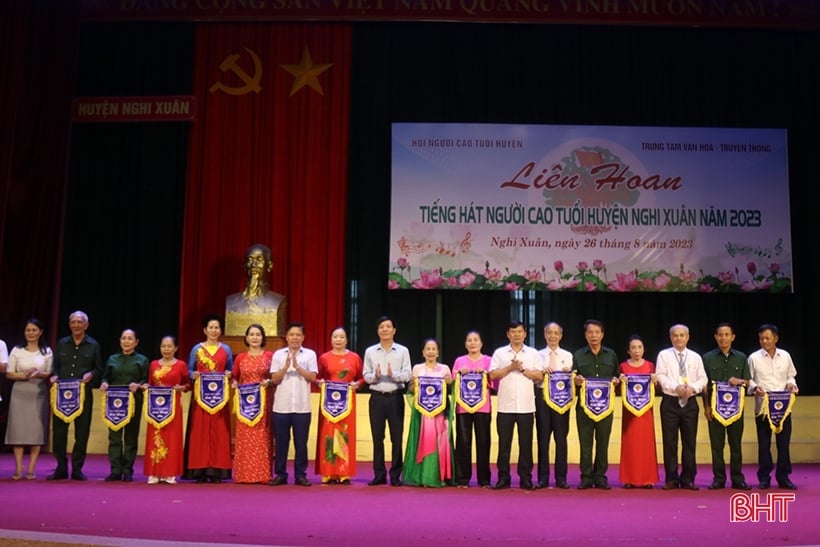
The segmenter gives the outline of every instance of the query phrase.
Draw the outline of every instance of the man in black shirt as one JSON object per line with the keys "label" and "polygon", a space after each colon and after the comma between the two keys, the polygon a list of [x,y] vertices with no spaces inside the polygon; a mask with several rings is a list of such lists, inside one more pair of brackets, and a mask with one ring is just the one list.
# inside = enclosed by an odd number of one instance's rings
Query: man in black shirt
{"label": "man in black shirt", "polygon": [[[102,377],[103,369],[100,346],[96,340],[86,334],[89,323],[87,314],[79,310],[70,314],[69,319],[70,335],[59,340],[54,352],[54,364],[51,382],[54,383],[58,380],[82,380],[84,395],[83,412],[73,420],[75,431],[75,441],[71,452],[72,460],[71,479],[84,481],[88,478],[83,474],[82,469],[85,460],[90,431],[93,403],[92,382]],[[69,425],[55,414],[52,420],[52,441],[57,467],[47,480],[68,479],[67,454],[67,441]]]}

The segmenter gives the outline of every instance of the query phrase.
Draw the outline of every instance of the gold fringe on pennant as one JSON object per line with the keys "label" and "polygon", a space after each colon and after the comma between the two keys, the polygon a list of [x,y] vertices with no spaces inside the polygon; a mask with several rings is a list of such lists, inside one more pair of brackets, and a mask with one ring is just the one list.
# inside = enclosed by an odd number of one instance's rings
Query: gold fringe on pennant
{"label": "gold fringe on pennant", "polygon": [[334,416],[325,410],[326,391],[326,382],[321,382],[321,390],[320,409],[325,419],[331,423],[337,423],[348,417],[352,411],[353,405],[350,397],[355,397],[355,393],[351,393],[351,387],[348,385],[348,401],[347,408],[340,414],[338,416]]}
{"label": "gold fringe on pennant", "polygon": [[549,382],[546,374],[543,383],[543,397],[547,406],[559,414],[563,414],[570,410],[574,404],[576,400],[574,384],[574,380],[576,375],[576,371],[572,371],[569,382],[574,386],[571,389],[571,397],[569,401],[563,405],[561,405],[550,399],[549,386]]}
{"label": "gold fringe on pennant", "polygon": [[51,384],[50,393],[50,403],[53,414],[64,422],[68,424],[72,423],[79,415],[81,415],[84,408],[85,392],[85,385],[81,383],[79,391],[79,403],[77,411],[69,415],[65,414],[61,410],[57,408],[57,396],[58,382]]}
{"label": "gold fringe on pennant", "polygon": [[419,380],[417,376],[413,381],[415,386],[413,400],[414,407],[424,416],[429,417],[433,417],[441,413],[445,409],[447,401],[447,393],[444,378],[441,379],[442,389],[442,394],[441,403],[436,408],[429,410],[421,406],[419,400],[420,396],[419,389]]}
{"label": "gold fringe on pennant", "polygon": [[742,390],[745,389],[741,386],[735,386],[740,390],[739,397],[739,411],[733,416],[727,419],[714,410],[717,408],[717,390],[714,381],[713,384],[713,388],[711,398],[711,406],[713,410],[712,414],[714,419],[718,421],[722,425],[726,427],[742,418],[745,404],[745,395]]}
{"label": "gold fringe on pennant", "polygon": [[757,416],[765,416],[769,422],[772,431],[777,434],[781,433],[784,422],[791,412],[796,398],[795,393],[790,393],[789,403],[779,424],[775,425],[772,421],[769,412],[769,408],[768,393],[766,393],[763,398],[761,409]]}
{"label": "gold fringe on pennant", "polygon": [[627,381],[621,381],[621,394],[623,401],[623,407],[636,417],[639,417],[643,415],[654,407],[655,395],[655,386],[654,382],[649,381],[649,387],[650,393],[648,402],[644,407],[639,409],[630,403],[626,395]]}
{"label": "gold fringe on pennant", "polygon": [[455,403],[457,404],[468,413],[473,414],[486,404],[489,393],[487,377],[487,374],[482,374],[482,384],[481,391],[482,395],[480,400],[476,405],[471,406],[462,400],[460,387],[461,383],[461,379],[456,377],[454,392]]}
{"label": "gold fringe on pennant", "polygon": [[101,410],[102,420],[110,430],[114,431],[118,431],[130,422],[135,412],[135,400],[133,392],[129,391],[128,394],[128,401],[127,405],[128,409],[127,417],[118,424],[110,421],[106,414],[108,393],[107,392],[103,394],[103,402]]}
{"label": "gold fringe on pennant", "polygon": [[234,412],[238,421],[250,427],[256,426],[265,415],[266,405],[266,388],[261,385],[258,392],[260,399],[260,411],[254,419],[250,419],[240,413],[241,397],[241,393],[239,389],[235,389],[233,398]]}
{"label": "gold fringe on pennant", "polygon": [[201,375],[196,378],[194,385],[194,398],[200,408],[210,414],[215,414],[224,408],[230,398],[230,394],[227,392],[228,388],[227,378],[225,375],[221,375],[221,380],[223,383],[223,390],[226,394],[221,403],[215,407],[211,407],[201,401],[200,392]]}
{"label": "gold fringe on pennant", "polygon": [[161,429],[173,421],[176,410],[176,398],[177,394],[175,389],[170,396],[174,399],[171,405],[171,410],[168,416],[162,420],[157,420],[150,416],[148,412],[148,394],[144,394],[143,411],[143,416],[147,423],[149,423],[157,429]]}
{"label": "gold fringe on pennant", "polygon": [[596,414],[587,408],[586,399],[586,379],[584,379],[581,388],[581,404],[586,415],[592,420],[597,422],[602,420],[609,416],[614,410],[614,390],[610,386],[608,408],[602,413]]}

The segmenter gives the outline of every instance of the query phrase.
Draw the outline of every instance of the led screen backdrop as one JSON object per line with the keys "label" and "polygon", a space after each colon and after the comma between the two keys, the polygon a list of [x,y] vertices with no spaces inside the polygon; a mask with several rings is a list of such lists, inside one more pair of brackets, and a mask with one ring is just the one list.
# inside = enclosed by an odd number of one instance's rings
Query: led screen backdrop
{"label": "led screen backdrop", "polygon": [[792,292],[792,256],[790,226],[787,136],[785,129],[395,123],[392,127],[392,193],[389,286],[395,289],[571,290],[578,291]]}

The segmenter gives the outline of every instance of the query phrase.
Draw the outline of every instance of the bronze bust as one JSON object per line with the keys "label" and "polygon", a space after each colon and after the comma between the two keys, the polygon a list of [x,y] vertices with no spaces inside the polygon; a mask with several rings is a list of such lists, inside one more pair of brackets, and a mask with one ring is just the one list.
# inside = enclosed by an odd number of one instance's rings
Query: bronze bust
{"label": "bronze bust", "polygon": [[247,275],[247,285],[243,291],[229,295],[226,299],[226,321],[225,334],[229,336],[243,336],[248,325],[255,323],[261,324],[269,336],[283,336],[286,314],[286,297],[268,289],[267,278],[273,266],[270,248],[261,244],[255,244],[248,248],[245,254],[244,268]]}

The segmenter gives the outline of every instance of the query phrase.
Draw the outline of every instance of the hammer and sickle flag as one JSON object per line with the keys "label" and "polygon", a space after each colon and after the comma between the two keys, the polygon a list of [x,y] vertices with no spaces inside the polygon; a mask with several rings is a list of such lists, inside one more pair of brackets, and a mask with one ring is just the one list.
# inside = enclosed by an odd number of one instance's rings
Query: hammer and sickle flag
{"label": "hammer and sickle flag", "polygon": [[169,424],[175,418],[175,392],[173,387],[149,386],[146,392],[146,401],[143,408],[143,413],[145,420],[156,428],[160,429]]}
{"label": "hammer and sickle flag", "polygon": [[455,384],[455,402],[468,413],[474,413],[483,406],[487,402],[489,395],[487,376],[485,372],[467,372],[457,371],[457,376]]}
{"label": "hammer and sickle flag", "polygon": [[257,425],[263,417],[265,413],[266,390],[260,383],[240,384],[235,392],[235,396],[234,406],[237,420],[250,427]]}
{"label": "hammer and sickle flag", "polygon": [[575,400],[574,391],[574,372],[555,371],[548,373],[543,383],[543,395],[545,403],[559,414],[564,414],[571,408]]}
{"label": "hammer and sickle flag", "polygon": [[611,379],[585,378],[581,387],[581,405],[586,415],[593,421],[601,421],[614,412],[614,391],[612,387]]}
{"label": "hammer and sickle flag", "polygon": [[351,399],[352,392],[351,387],[348,383],[340,382],[332,382],[326,381],[321,384],[321,399],[320,408],[323,416],[331,423],[337,423],[350,415],[352,410]]}
{"label": "hammer and sickle flag", "polygon": [[257,94],[261,91],[260,81],[263,75],[263,68],[262,63],[258,55],[251,49],[245,47],[244,49],[252,59],[254,69],[253,74],[249,74],[242,68],[238,62],[241,56],[239,53],[231,53],[220,63],[219,68],[223,73],[232,72],[244,85],[236,87],[226,85],[221,82],[214,83],[209,89],[210,93],[221,91],[230,95],[240,96],[253,92]]}
{"label": "hammer and sickle flag", "polygon": [[621,393],[623,400],[623,407],[636,417],[640,417],[651,409],[654,404],[655,392],[654,385],[649,374],[628,374],[625,381],[621,382]]}
{"label": "hammer and sickle flag", "polygon": [[711,406],[713,410],[713,416],[722,426],[727,426],[742,418],[745,399],[742,386],[732,386],[725,382],[713,382],[713,388],[711,398]]}
{"label": "hammer and sickle flag", "polygon": [[447,403],[445,382],[443,378],[427,376],[419,376],[415,378],[414,407],[423,415],[429,417],[433,417],[442,412],[445,408]]}
{"label": "hammer and sickle flag", "polygon": [[210,414],[215,414],[221,410],[227,403],[229,399],[228,394],[228,389],[229,385],[225,374],[220,372],[213,373],[200,373],[194,383],[194,398],[199,406],[206,412]]}
{"label": "hammer and sickle flag", "polygon": [[117,431],[121,429],[131,421],[135,411],[135,403],[134,394],[129,390],[128,386],[110,386],[104,393],[102,412],[102,421],[113,431]]}
{"label": "hammer and sickle flag", "polygon": [[71,423],[82,413],[84,405],[85,391],[83,383],[79,380],[58,380],[51,385],[50,397],[51,407],[54,415],[66,423]]}
{"label": "hammer and sickle flag", "polygon": [[795,394],[789,391],[769,391],[764,395],[762,405],[758,415],[765,416],[768,420],[772,431],[776,433],[780,433],[783,427],[783,423],[790,414],[796,398]]}

